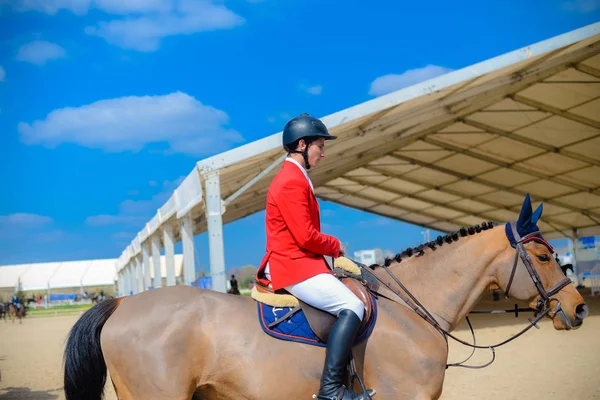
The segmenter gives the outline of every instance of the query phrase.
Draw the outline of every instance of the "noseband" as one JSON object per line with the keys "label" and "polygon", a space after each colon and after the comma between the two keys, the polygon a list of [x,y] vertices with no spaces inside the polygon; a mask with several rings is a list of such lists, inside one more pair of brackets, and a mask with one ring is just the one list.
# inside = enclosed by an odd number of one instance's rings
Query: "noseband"
{"label": "noseband", "polygon": [[[539,275],[533,266],[531,258],[524,247],[524,243],[534,239],[540,232],[536,231],[521,237],[517,231],[515,222],[511,222],[510,226],[514,237],[516,251],[513,266],[505,293],[507,298],[520,258],[523,262],[540,296],[538,300],[536,309],[523,309],[515,308],[515,314],[519,311],[534,311],[534,319],[528,318],[530,324],[520,332],[498,344],[485,346],[476,345],[475,333],[467,316],[466,319],[473,337],[473,344],[464,341],[454,336],[442,327],[439,323],[431,314],[411,293],[389,269],[385,264],[380,265],[394,281],[401,291],[369,268],[362,264],[355,261],[366,274],[375,278],[397,296],[415,312],[442,334],[445,338],[449,337],[462,344],[474,349],[469,357],[459,363],[449,364],[445,367],[453,366],[471,368],[483,368],[490,365],[495,359],[495,348],[510,342],[520,336],[533,327],[539,328],[536,324],[548,314],[552,319],[558,312],[564,324],[570,326],[570,322],[561,307],[560,301],[553,296],[572,282],[567,277],[547,291],[543,287]],[[474,353],[475,349],[490,349],[493,355],[492,360],[483,365],[477,366],[464,365]],[[551,311],[550,306],[551,301],[556,301],[557,305]],[[508,312],[513,310],[504,310],[502,311],[486,311],[490,313]],[[401,302],[378,293],[390,300],[400,304]]]}

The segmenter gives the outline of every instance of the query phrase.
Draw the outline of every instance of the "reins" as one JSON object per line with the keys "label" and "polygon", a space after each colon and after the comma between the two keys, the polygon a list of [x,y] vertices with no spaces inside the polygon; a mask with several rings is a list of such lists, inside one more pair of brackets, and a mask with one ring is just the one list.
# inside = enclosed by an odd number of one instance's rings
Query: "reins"
{"label": "reins", "polygon": [[[514,236],[516,253],[515,258],[506,291],[506,298],[508,298],[510,288],[515,274],[519,259],[522,260],[540,296],[536,308],[518,308],[515,304],[515,309],[482,311],[472,311],[473,314],[489,313],[494,314],[510,312],[514,311],[517,317],[519,312],[534,312],[534,319],[528,318],[530,324],[518,333],[507,339],[494,345],[483,346],[476,344],[475,333],[468,317],[466,319],[473,337],[473,344],[467,342],[456,337],[442,327],[439,323],[431,314],[400,281],[389,269],[385,264],[378,266],[385,270],[399,288],[407,294],[403,293],[391,283],[367,267],[360,263],[355,262],[364,272],[373,277],[398,297],[416,313],[435,328],[445,337],[449,337],[458,342],[473,349],[471,355],[466,359],[458,363],[446,364],[446,368],[451,367],[460,367],[477,369],[487,367],[495,361],[495,349],[509,343],[522,335],[534,326],[538,329],[537,323],[550,313],[554,317],[558,312],[562,312],[560,301],[553,296],[570,283],[570,279],[565,278],[546,292],[528,254],[524,247],[524,242],[531,240],[541,232],[536,231],[521,237],[517,231],[515,222],[511,222],[510,225]],[[464,365],[473,355],[476,349],[488,349],[492,351],[492,359],[484,365]],[[549,308],[551,300],[558,302],[553,311]],[[394,299],[389,300],[402,304]]]}

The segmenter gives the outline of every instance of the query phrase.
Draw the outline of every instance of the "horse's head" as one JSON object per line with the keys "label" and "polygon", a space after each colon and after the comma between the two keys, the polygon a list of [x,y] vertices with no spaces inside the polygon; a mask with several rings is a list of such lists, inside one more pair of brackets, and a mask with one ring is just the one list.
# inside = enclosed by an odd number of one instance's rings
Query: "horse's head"
{"label": "horse's head", "polygon": [[554,250],[543,238],[537,224],[543,209],[542,204],[533,212],[529,195],[527,194],[517,221],[506,224],[505,231],[510,246],[500,256],[499,267],[496,271],[496,282],[505,292],[507,296],[511,296],[519,300],[529,301],[532,308],[536,308],[540,312],[547,312],[547,316],[552,319],[555,329],[572,329],[580,327],[583,320],[588,314],[588,308],[583,298],[566,277],[553,256]]}

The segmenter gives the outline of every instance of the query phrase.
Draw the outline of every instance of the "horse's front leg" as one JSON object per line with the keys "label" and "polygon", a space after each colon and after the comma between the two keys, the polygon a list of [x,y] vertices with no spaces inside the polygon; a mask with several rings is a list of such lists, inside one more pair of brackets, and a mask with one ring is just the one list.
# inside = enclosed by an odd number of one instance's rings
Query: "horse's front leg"
{"label": "horse's front leg", "polygon": [[376,398],[400,400],[435,400],[440,398],[442,390],[447,356],[447,344],[441,335],[430,325],[426,323],[410,310],[399,309],[395,314],[389,313],[382,307],[381,317],[371,337],[356,348],[354,355],[357,361],[357,369],[362,367],[365,385],[377,391]]}

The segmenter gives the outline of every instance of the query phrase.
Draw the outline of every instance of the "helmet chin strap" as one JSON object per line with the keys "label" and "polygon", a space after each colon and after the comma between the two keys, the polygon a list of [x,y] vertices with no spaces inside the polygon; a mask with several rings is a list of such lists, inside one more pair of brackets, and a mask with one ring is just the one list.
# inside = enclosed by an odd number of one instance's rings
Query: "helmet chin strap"
{"label": "helmet chin strap", "polygon": [[306,168],[306,170],[310,170],[311,167],[308,158],[308,152],[307,154],[308,147],[306,147],[301,153],[305,162]]}
{"label": "helmet chin strap", "polygon": [[310,170],[311,168],[308,158],[308,145],[307,145],[304,150],[300,151],[297,150],[289,151],[289,153],[294,153],[301,154],[305,163],[305,166],[306,170]]}

